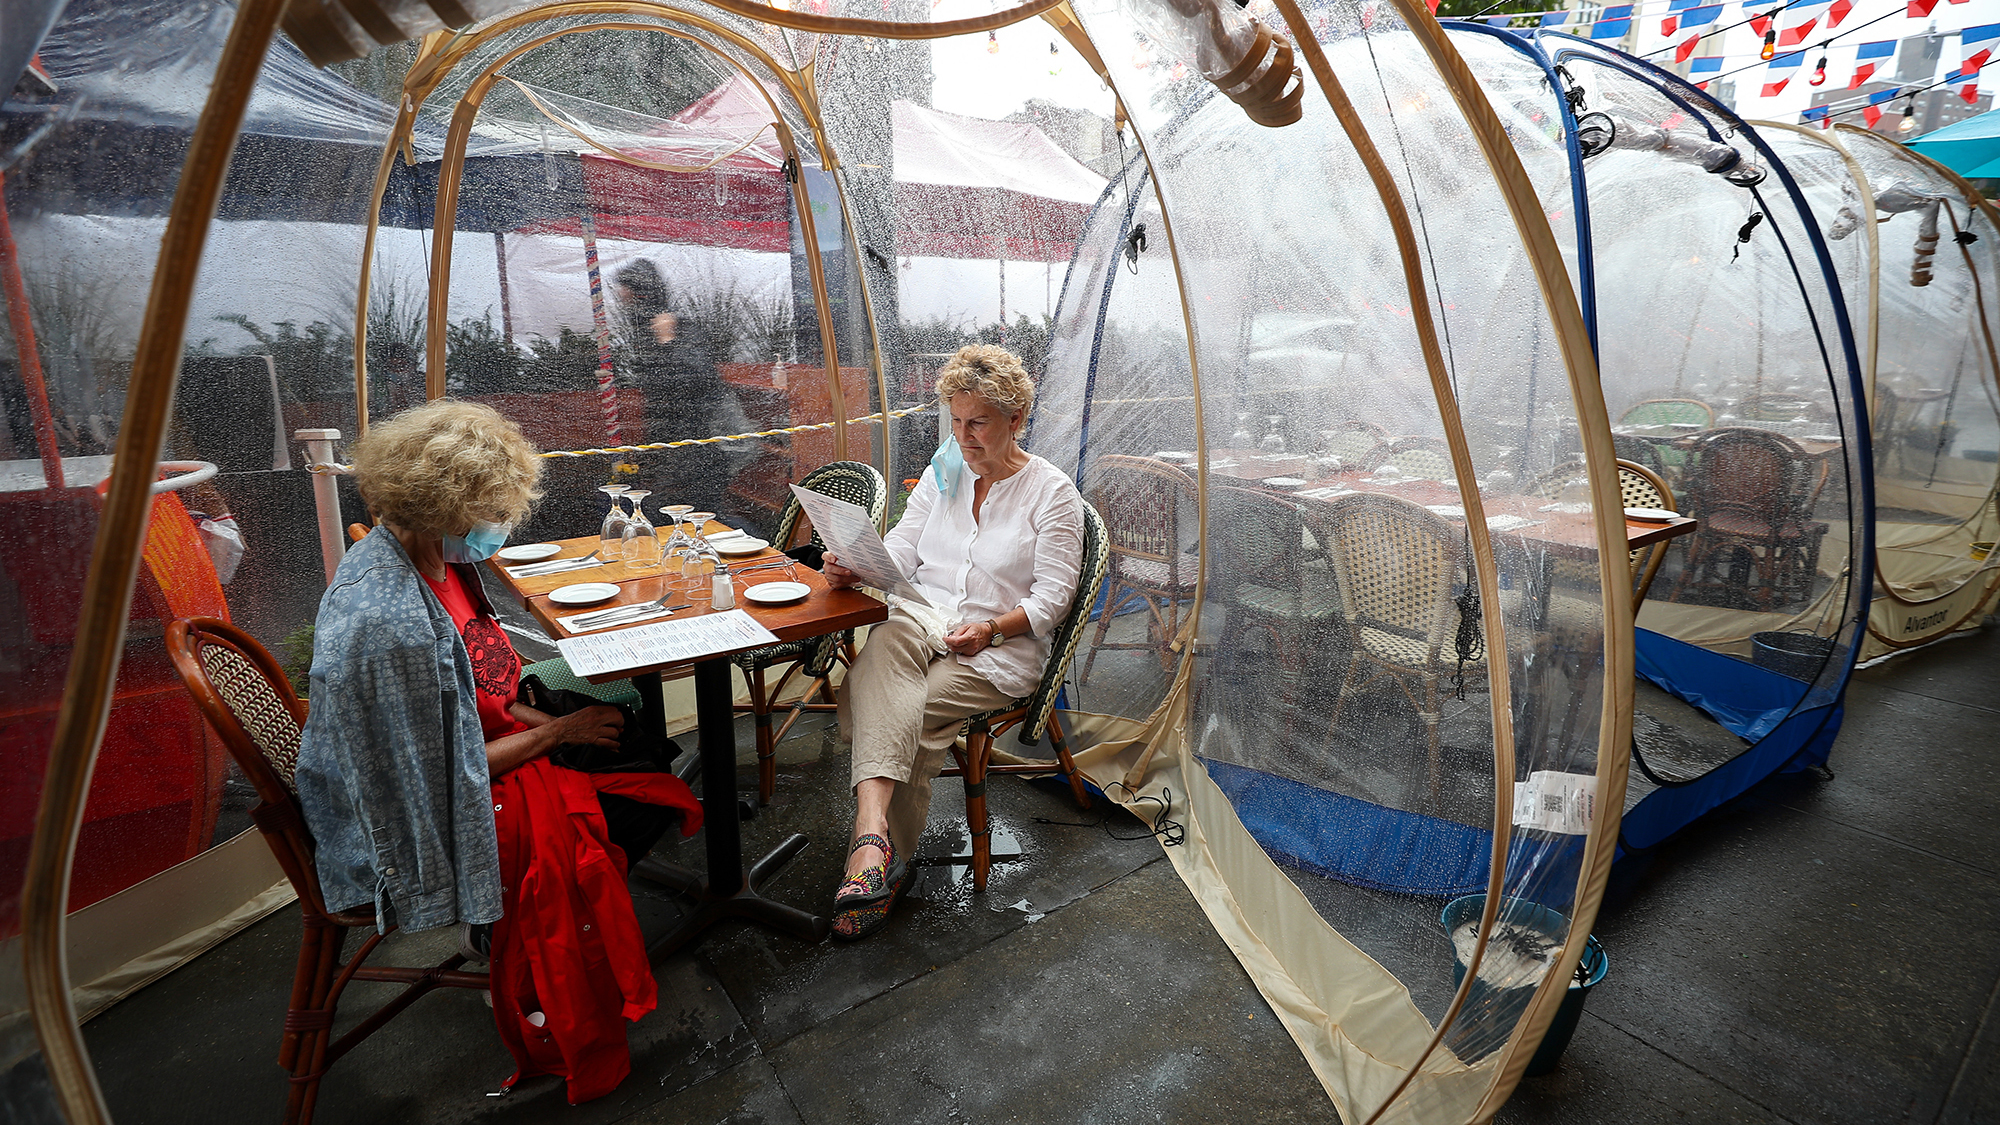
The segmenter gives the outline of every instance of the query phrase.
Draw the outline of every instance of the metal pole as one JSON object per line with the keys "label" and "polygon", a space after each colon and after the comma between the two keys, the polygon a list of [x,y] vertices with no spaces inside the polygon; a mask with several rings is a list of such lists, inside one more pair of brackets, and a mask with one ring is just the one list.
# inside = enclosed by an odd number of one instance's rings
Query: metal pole
{"label": "metal pole", "polygon": [[[342,526],[337,483],[333,473],[315,471],[313,475],[313,490],[326,580],[330,585],[344,554],[344,532]],[[341,432],[336,429],[301,429],[294,432],[294,439],[306,443],[308,467],[333,464],[333,443],[341,438]]]}

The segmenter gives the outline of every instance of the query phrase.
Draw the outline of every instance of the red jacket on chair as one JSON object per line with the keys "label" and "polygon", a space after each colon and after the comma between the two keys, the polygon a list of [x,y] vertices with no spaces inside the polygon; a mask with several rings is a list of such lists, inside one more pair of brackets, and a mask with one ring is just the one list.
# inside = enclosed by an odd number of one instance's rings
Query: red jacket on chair
{"label": "red jacket on chair", "polygon": [[599,790],[685,810],[683,832],[690,836],[701,827],[702,809],[684,781],[665,773],[584,774],[539,758],[494,780],[492,787],[506,916],[493,926],[492,987],[496,1025],[518,1067],[506,1088],[525,1077],[543,1073],[564,1076],[571,1105],[609,1094],[631,1070],[624,1020],[636,1020],[655,1007],[657,990],[627,886],[625,857],[609,842],[597,795]]}

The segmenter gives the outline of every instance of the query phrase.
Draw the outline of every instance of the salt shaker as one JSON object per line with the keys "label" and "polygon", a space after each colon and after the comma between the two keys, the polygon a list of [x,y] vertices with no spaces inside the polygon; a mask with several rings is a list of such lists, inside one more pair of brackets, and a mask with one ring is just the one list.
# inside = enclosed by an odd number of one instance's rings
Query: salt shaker
{"label": "salt shaker", "polygon": [[718,558],[712,579],[712,609],[719,611],[734,608],[735,604],[732,575],[725,564]]}

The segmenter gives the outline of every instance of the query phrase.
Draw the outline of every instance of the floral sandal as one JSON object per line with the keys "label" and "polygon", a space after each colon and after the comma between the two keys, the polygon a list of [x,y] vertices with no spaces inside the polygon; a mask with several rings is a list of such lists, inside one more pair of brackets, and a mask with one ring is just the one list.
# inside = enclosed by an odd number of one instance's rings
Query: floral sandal
{"label": "floral sandal", "polygon": [[865,868],[858,874],[845,880],[836,892],[833,905],[832,935],[836,940],[855,941],[873,935],[886,925],[895,900],[903,888],[909,873],[908,861],[897,862],[891,843],[881,835],[870,833],[857,838],[849,854],[870,845],[883,851],[886,861]]}

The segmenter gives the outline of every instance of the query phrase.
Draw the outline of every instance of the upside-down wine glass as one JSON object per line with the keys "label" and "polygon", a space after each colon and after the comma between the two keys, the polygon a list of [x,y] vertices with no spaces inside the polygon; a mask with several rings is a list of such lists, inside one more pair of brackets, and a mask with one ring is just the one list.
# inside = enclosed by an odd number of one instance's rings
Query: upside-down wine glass
{"label": "upside-down wine glass", "polygon": [[622,546],[627,515],[618,500],[627,493],[627,486],[615,483],[608,483],[597,488],[606,495],[611,503],[600,529],[600,544],[597,554],[599,560],[605,562],[618,561],[622,556]]}
{"label": "upside-down wine glass", "polygon": [[625,523],[622,545],[622,560],[629,569],[648,571],[656,569],[661,565],[662,549],[653,524],[644,514],[642,501],[651,494],[649,490],[628,488],[625,494],[632,504],[632,513]]}

